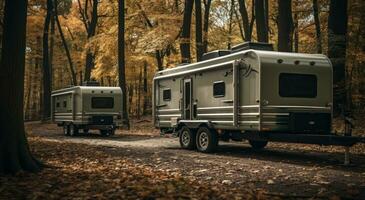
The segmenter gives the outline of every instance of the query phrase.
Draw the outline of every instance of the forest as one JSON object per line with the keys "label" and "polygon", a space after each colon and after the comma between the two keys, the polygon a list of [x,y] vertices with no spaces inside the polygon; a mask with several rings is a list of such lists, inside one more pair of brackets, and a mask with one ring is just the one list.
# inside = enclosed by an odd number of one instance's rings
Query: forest
{"label": "forest", "polygon": [[[201,62],[204,54],[216,50],[229,50],[236,45],[246,42],[271,43],[275,51],[309,54],[322,54],[328,57],[332,65],[333,77],[333,128],[341,132],[346,131],[345,122],[351,124],[354,136],[365,137],[363,121],[365,117],[365,3],[360,0],[127,0],[0,0],[0,185],[0,199],[57,199],[62,198],[65,191],[69,193],[68,198],[127,199],[271,199],[275,198],[308,199],[360,199],[365,198],[365,144],[358,144],[350,149],[354,160],[351,169],[342,166],[342,149],[337,147],[320,147],[304,144],[300,146],[278,143],[270,144],[270,149],[258,153],[254,150],[248,150],[244,153],[235,144],[231,147],[224,144],[217,154],[208,155],[177,151],[171,136],[159,137],[159,131],[153,127],[153,78],[158,71],[177,67],[182,64]],[[122,92],[123,125],[110,140],[94,134],[77,137],[73,140],[61,135],[61,129],[51,122],[51,92],[73,86],[81,86],[90,82],[97,82],[102,86],[120,87]],[[307,190],[297,191],[306,186]],[[182,167],[179,163],[187,163]]]}
{"label": "forest", "polygon": [[[276,50],[306,53],[324,53],[331,58],[335,71],[337,64],[333,60],[338,60],[338,95],[343,96],[349,95],[351,110],[360,111],[364,102],[363,74],[364,52],[362,12],[362,1],[349,1],[347,7],[345,1],[330,6],[330,1],[295,0],[291,2],[281,1],[241,1],[164,1],[146,1],[125,1],[125,65],[128,112],[130,116],[136,117],[151,114],[151,81],[156,71],[173,67],[182,62],[198,62],[204,52],[220,49],[229,49],[233,46],[244,41],[255,41],[273,43]],[[49,118],[49,100],[47,92],[73,85],[82,85],[84,81],[96,80],[105,86],[118,86],[118,12],[117,1],[79,1],[63,0],[53,1],[29,0],[27,14],[27,32],[24,89],[24,106],[25,120],[37,120]],[[1,6],[3,11],[4,0]]]}

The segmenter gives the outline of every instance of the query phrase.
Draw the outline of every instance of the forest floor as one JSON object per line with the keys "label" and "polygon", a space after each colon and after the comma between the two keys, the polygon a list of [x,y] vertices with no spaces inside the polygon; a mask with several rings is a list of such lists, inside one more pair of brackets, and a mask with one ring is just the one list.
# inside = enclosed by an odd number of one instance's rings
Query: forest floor
{"label": "forest floor", "polygon": [[26,124],[30,146],[36,157],[43,161],[48,167],[38,174],[19,173],[15,176],[0,176],[0,199],[104,199],[260,199],[309,199],[365,199],[365,144],[358,144],[351,148],[351,166],[343,166],[343,148],[330,146],[325,147],[312,145],[277,143],[271,143],[263,150],[258,151],[252,150],[248,144],[244,142],[221,143],[217,152],[213,154],[206,154],[180,149],[178,139],[170,136],[160,136],[147,120],[142,120],[134,123],[131,131],[118,131],[116,135],[109,137],[103,137],[93,131],[90,135],[82,135],[75,137],[67,137],[63,135],[61,128],[53,124],[42,124],[35,122]]}

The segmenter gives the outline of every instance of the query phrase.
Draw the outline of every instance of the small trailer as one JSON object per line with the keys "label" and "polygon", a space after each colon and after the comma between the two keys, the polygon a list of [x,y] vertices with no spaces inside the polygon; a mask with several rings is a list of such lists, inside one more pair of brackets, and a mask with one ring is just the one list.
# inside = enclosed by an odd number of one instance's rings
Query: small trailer
{"label": "small trailer", "polygon": [[281,52],[274,52],[271,44],[253,43],[244,43],[227,50],[210,52],[203,56],[203,61],[179,66],[157,72],[153,81],[153,119],[155,127],[161,129],[161,133],[173,133],[179,137],[181,148],[194,149],[203,152],[211,152],[216,149],[219,139],[227,141],[247,139],[253,148],[259,149],[265,147],[269,141],[274,141],[330,145],[339,145],[348,147],[362,141],[362,138],[346,136],[339,136],[331,133],[333,99],[332,88],[332,66],[330,61],[325,55]]}
{"label": "small trailer", "polygon": [[122,90],[118,87],[83,86],[76,86],[72,87],[53,91],[51,97],[51,115],[52,121],[63,127],[64,133],[65,135],[76,136],[81,128],[86,135],[90,129],[95,129],[100,130],[100,133],[104,136],[113,135],[116,128],[122,124]]}

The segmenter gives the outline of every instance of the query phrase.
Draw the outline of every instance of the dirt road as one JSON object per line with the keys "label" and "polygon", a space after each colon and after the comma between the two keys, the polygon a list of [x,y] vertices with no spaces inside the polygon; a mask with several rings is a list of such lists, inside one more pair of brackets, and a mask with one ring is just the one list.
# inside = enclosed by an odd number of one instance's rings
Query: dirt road
{"label": "dirt road", "polygon": [[206,154],[180,149],[178,139],[168,136],[160,137],[155,132],[135,135],[125,132],[118,132],[114,137],[102,137],[95,133],[85,136],[67,137],[62,134],[61,128],[51,125],[28,124],[27,127],[33,135],[39,136],[45,140],[72,143],[78,143],[108,147],[111,154],[122,156],[141,165],[149,166],[172,173],[177,172],[190,179],[203,183],[209,182],[243,189],[248,187],[263,188],[270,195],[285,198],[317,198],[340,197],[344,199],[365,199],[365,145],[356,145],[351,150],[351,157],[352,165],[343,167],[343,149],[336,147],[323,147],[311,145],[275,143],[270,143],[264,150],[258,151],[252,150],[246,142],[236,143],[221,143],[217,152],[213,154]]}

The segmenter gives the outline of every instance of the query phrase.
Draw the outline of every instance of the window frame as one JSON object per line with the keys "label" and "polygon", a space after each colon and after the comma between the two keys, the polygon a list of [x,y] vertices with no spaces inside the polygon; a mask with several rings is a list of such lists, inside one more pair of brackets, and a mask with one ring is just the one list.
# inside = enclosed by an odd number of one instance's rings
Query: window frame
{"label": "window frame", "polygon": [[[167,89],[163,89],[162,92],[162,100],[165,101],[171,101],[172,97],[172,93],[171,88],[165,88]],[[165,98],[165,92],[168,91],[169,93],[169,98]]]}
{"label": "window frame", "polygon": [[[226,85],[224,81],[222,79],[221,81],[217,81],[213,82],[213,97],[216,98],[221,98],[226,96]],[[216,95],[215,92],[215,86],[219,84],[223,84],[224,85],[224,89],[223,94],[220,94]]]}

